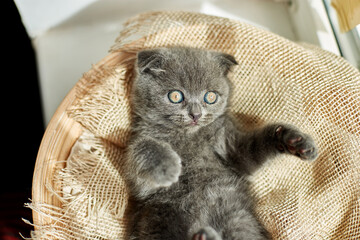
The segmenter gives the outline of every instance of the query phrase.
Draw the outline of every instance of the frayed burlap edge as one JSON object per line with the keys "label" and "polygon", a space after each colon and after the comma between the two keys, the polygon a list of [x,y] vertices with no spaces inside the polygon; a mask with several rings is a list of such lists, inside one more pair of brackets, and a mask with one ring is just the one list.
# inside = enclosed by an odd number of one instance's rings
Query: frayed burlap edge
{"label": "frayed burlap edge", "polygon": [[[120,173],[121,166],[120,165],[123,149],[86,131],[80,137],[73,147],[65,168],[59,169],[56,173],[56,181],[62,185],[61,192],[57,192],[52,189],[49,189],[62,201],[62,207],[60,208],[44,203],[33,202],[26,205],[33,210],[52,217],[54,221],[52,225],[39,226],[35,226],[37,230],[32,232],[31,239],[124,239],[126,232],[128,220],[125,213],[128,204],[126,189]],[[97,184],[101,182],[106,182],[106,185],[101,185],[101,190],[99,191]]]}

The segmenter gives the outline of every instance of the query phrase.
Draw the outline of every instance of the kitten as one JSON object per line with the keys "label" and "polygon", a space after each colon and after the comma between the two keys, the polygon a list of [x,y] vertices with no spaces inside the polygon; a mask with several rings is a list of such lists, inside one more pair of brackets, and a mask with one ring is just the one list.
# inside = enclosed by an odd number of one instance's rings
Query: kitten
{"label": "kitten", "polygon": [[293,154],[305,160],[311,160],[317,157],[317,149],[311,137],[301,132],[291,125],[279,124],[272,124],[250,133],[237,128],[235,123],[230,116],[228,108],[231,85],[227,75],[231,68],[237,63],[233,56],[221,53],[180,47],[178,48],[164,48],[142,51],[137,54],[137,76],[133,84],[132,100],[133,114],[132,136],[128,148],[128,155],[125,165],[126,178],[130,192],[136,202],[133,227],[129,239],[215,240],[226,239],[267,239],[267,233],[254,216],[252,208],[252,201],[248,191],[247,177],[274,155],[284,153]]}

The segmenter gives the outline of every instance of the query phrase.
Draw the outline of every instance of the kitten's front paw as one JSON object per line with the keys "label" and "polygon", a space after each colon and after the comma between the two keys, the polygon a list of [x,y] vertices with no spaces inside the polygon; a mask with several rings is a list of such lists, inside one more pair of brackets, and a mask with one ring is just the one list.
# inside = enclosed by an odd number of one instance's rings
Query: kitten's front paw
{"label": "kitten's front paw", "polygon": [[138,158],[135,160],[140,163],[141,163],[141,167],[139,171],[139,177],[149,184],[156,188],[159,187],[167,187],[178,181],[181,171],[181,160],[178,154],[174,151],[166,144],[159,144],[153,141],[145,141],[138,145],[137,154]]}
{"label": "kitten's front paw", "polygon": [[312,138],[308,135],[302,132],[291,126],[280,125],[275,129],[275,133],[278,140],[277,149],[282,152],[287,152],[291,154],[295,155],[305,160],[313,160],[317,157],[318,153],[317,147]]}
{"label": "kitten's front paw", "polygon": [[152,172],[152,178],[154,183],[160,187],[167,187],[172,185],[172,184],[177,182],[181,173],[181,160],[179,156],[174,152],[172,153],[174,154],[169,154],[168,156],[164,156],[168,159],[165,161],[161,161],[160,164],[155,167]]}

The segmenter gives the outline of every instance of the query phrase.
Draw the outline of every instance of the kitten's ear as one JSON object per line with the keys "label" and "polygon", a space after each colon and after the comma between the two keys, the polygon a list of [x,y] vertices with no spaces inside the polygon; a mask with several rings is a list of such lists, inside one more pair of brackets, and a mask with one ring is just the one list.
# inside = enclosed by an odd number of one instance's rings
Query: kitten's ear
{"label": "kitten's ear", "polygon": [[231,55],[224,53],[217,53],[216,55],[216,59],[219,61],[220,65],[224,71],[224,74],[227,75],[232,66],[237,65],[239,65],[238,64],[234,57]]}
{"label": "kitten's ear", "polygon": [[140,73],[145,73],[157,75],[161,72],[166,71],[162,69],[162,67],[164,58],[159,49],[156,49],[152,50],[148,50],[140,51],[137,55],[137,63]]}

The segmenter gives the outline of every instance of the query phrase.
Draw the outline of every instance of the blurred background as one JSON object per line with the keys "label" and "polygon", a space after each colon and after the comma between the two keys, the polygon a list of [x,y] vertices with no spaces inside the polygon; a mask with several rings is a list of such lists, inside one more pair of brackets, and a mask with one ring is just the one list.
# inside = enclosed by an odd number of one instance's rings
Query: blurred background
{"label": "blurred background", "polygon": [[[183,10],[200,12],[240,20],[275,33],[290,40],[311,43],[345,58],[356,67],[360,67],[360,55],[359,26],[353,23],[347,30],[342,28],[343,23],[339,23],[336,10],[330,0],[149,0],[6,0],[1,2],[4,12],[2,16],[3,24],[2,45],[5,52],[2,94],[4,140],[5,144],[1,178],[2,190],[0,194],[0,239],[8,240],[21,239],[19,232],[25,237],[29,237],[31,226],[24,223],[21,218],[31,220],[31,211],[24,207],[24,203],[30,201],[33,170],[37,153],[44,130],[61,101],[82,75],[90,69],[91,65],[96,63],[108,54],[108,50],[112,45],[122,28],[122,24],[129,18],[141,12],[155,10]],[[346,15],[359,20],[360,3],[356,8],[348,8]]]}

